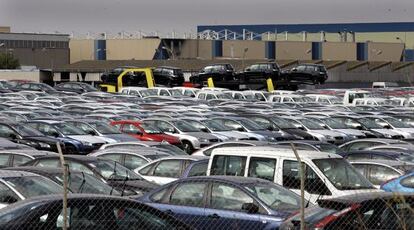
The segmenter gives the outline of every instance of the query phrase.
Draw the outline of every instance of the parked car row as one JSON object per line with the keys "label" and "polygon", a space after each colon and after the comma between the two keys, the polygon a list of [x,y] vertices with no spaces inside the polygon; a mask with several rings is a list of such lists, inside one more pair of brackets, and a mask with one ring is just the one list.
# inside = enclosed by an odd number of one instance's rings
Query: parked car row
{"label": "parked car row", "polygon": [[[0,228],[23,228],[29,224],[37,228],[47,229],[51,226],[60,228],[63,218],[61,201],[63,174],[58,145],[62,148],[68,172],[70,219],[71,228],[163,229],[167,228],[192,229],[296,229],[301,224],[297,214],[300,206],[300,167],[291,145],[298,151],[304,169],[306,220],[308,228],[331,229],[343,228],[392,229],[410,229],[414,225],[409,221],[401,221],[413,207],[412,195],[400,192],[413,192],[414,150],[411,108],[399,105],[361,106],[317,102],[324,94],[281,91],[269,93],[257,91],[239,92],[222,89],[209,89],[193,90],[194,97],[181,93],[192,88],[159,88],[138,90],[139,94],[112,94],[100,92],[66,95],[24,90],[1,94],[0,151]],[[207,95],[227,95],[216,99],[207,100]],[[357,91],[348,91],[343,97],[353,97]],[[341,101],[339,95],[331,96],[330,101]],[[235,99],[236,93],[242,93],[244,99]],[[398,192],[405,202],[391,192]],[[204,92],[206,99],[198,97]]]}

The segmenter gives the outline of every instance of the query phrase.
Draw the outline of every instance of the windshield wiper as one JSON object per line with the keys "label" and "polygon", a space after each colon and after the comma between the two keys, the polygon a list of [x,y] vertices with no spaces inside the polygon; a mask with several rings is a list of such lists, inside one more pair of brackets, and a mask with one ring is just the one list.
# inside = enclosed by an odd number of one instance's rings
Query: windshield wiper
{"label": "windshield wiper", "polygon": [[78,193],[82,193],[82,191],[86,182],[85,176],[84,172],[81,172],[82,176],[82,182],[78,189]]}
{"label": "windshield wiper", "polygon": [[129,173],[130,172],[126,171],[126,176],[123,182],[121,196],[124,196],[125,187],[127,180],[128,182],[129,177]]}

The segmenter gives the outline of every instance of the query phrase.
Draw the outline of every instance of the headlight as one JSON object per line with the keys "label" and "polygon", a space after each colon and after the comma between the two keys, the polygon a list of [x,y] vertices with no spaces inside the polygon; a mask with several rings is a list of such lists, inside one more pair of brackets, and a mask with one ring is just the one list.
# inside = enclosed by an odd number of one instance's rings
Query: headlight
{"label": "headlight", "polygon": [[40,142],[39,145],[41,148],[50,148],[52,147],[48,144]]}
{"label": "headlight", "polygon": [[208,142],[208,139],[203,138],[199,138],[197,139],[201,142]]}
{"label": "headlight", "polygon": [[384,133],[383,135],[387,138],[391,138],[394,136],[392,134]]}
{"label": "headlight", "polygon": [[89,142],[82,142],[83,145],[89,146],[93,146],[93,144]]}
{"label": "headlight", "polygon": [[274,141],[277,140],[273,137],[267,137],[267,140],[270,141]]}

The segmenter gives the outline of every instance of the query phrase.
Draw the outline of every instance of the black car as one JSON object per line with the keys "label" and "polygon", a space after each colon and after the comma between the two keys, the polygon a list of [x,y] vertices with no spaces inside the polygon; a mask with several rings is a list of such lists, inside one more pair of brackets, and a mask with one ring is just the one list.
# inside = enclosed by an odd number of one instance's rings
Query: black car
{"label": "black car", "polygon": [[[409,229],[414,229],[413,211],[413,203],[414,199],[413,195],[407,194],[397,194],[385,192],[365,193],[353,194],[336,198],[318,200],[318,206],[312,207],[305,210],[305,229],[326,229],[353,230],[364,229],[368,230],[381,229],[392,229],[396,230]],[[279,228],[282,230],[299,230],[301,222],[300,218],[300,214],[296,214],[285,221]]]}
{"label": "black car", "polygon": [[80,94],[88,92],[93,92],[98,91],[97,89],[89,84],[81,82],[67,82],[56,85],[54,88],[59,91],[72,92],[74,92]]}
{"label": "black car", "polygon": [[[68,189],[73,193],[87,193],[92,194],[115,195],[120,195],[121,193],[102,181],[92,175],[79,171],[69,171],[68,176]],[[38,167],[32,166],[23,166],[21,167],[17,167],[5,168],[4,170],[22,171],[37,174],[52,180],[52,181],[63,186],[63,173],[61,168]]]}
{"label": "black car", "polygon": [[[111,229],[115,230],[138,229],[179,229],[186,230],[191,228],[167,214],[149,206],[133,200],[120,197],[91,194],[69,194],[67,201],[67,229]],[[13,204],[4,209],[0,209],[0,229],[63,229],[63,195],[50,195],[48,196],[41,196]]]}
{"label": "black car", "polygon": [[[65,161],[69,166],[69,170],[78,170],[88,174],[92,175],[105,182],[119,191],[123,194],[134,195],[141,195],[159,186],[147,181],[132,171],[117,163],[111,160],[89,156],[71,155],[65,155]],[[59,156],[45,156],[47,157],[38,158],[22,165],[23,166],[56,167],[54,168],[60,167],[60,161]]]}
{"label": "black car", "polygon": [[296,139],[301,140],[301,139],[308,140],[315,140],[315,138],[311,135],[304,131],[305,130],[300,129],[287,120],[286,119],[274,116],[263,115],[259,114],[250,114],[246,115],[242,115],[248,118],[271,131],[277,130],[281,130],[291,135],[292,139]]}
{"label": "black car", "polygon": [[34,159],[42,157],[49,155],[56,155],[57,153],[49,151],[39,151],[35,149],[12,149],[8,150],[0,150],[0,168],[6,167],[10,167],[19,166]]}
{"label": "black car", "polygon": [[19,84],[14,88],[16,91],[36,91],[45,92],[49,94],[58,92],[58,91],[49,85],[44,83],[40,83],[30,82],[29,83],[25,83]]}
{"label": "black car", "polygon": [[193,83],[202,84],[202,83],[207,81],[208,78],[212,77],[214,81],[227,81],[234,80],[236,74],[234,69],[232,65],[224,63],[225,64],[215,64],[209,65],[203,68],[198,74],[191,77],[190,76],[190,81]]}
{"label": "black car", "polygon": [[315,84],[323,84],[328,78],[328,74],[326,69],[324,65],[314,64],[301,64],[297,66],[296,66],[286,73],[288,75],[285,77],[289,80],[305,81],[309,81]]}
{"label": "black car", "polygon": [[270,78],[274,81],[276,81],[280,80],[280,67],[275,63],[270,62],[266,63],[257,63],[247,67],[244,71],[242,75],[242,78],[247,82],[251,80],[265,80],[269,78]]}
{"label": "black car", "polygon": [[164,66],[160,67],[158,67],[153,70],[154,80],[156,85],[163,85],[169,87],[177,86],[181,86],[184,82],[185,81],[183,72],[180,68]]}
{"label": "black car", "polygon": [[56,143],[63,143],[59,139],[46,136],[40,132],[32,128],[27,125],[23,125],[18,123],[10,122],[0,122],[0,137],[5,138],[13,142],[20,144],[24,144],[37,149],[40,150],[54,151],[55,153],[57,150]]}

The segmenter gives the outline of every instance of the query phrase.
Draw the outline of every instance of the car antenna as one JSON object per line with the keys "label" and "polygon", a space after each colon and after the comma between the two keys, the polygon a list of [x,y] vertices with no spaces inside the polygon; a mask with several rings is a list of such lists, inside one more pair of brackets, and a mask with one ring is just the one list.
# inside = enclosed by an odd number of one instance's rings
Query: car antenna
{"label": "car antenna", "polygon": [[126,176],[123,182],[121,196],[124,196],[125,187],[127,180],[128,182],[129,177],[129,173],[130,172],[126,171]]}
{"label": "car antenna", "polygon": [[82,191],[86,182],[85,176],[84,172],[81,172],[82,176],[82,182],[80,186],[79,185],[78,193],[82,193]]}

